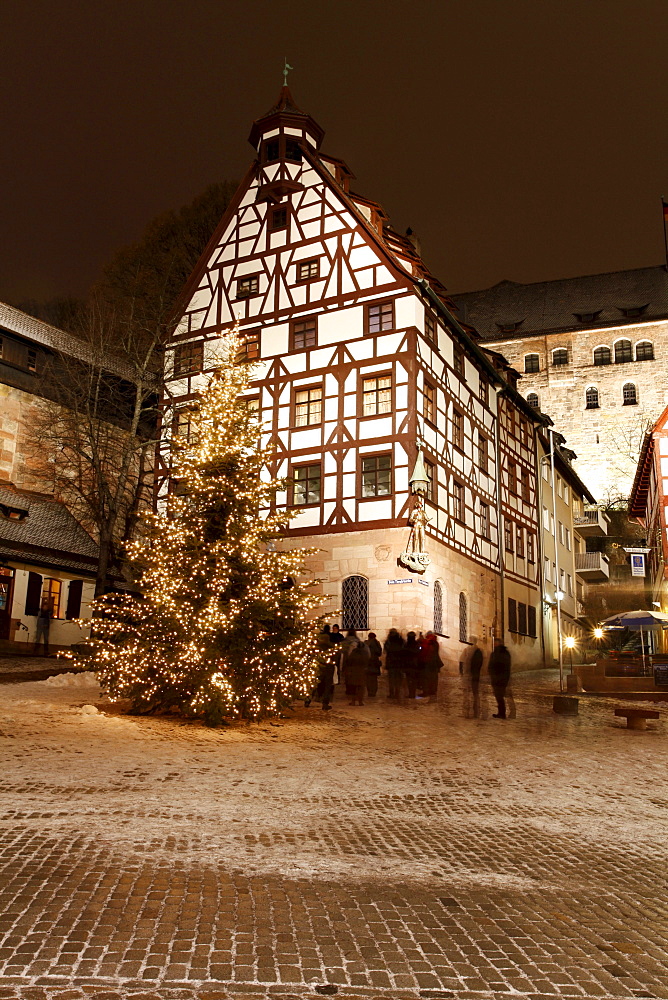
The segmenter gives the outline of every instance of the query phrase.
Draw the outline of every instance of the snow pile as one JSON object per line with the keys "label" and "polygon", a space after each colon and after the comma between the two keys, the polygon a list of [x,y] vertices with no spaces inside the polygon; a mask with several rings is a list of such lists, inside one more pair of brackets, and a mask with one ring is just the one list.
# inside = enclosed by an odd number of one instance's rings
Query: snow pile
{"label": "snow pile", "polygon": [[99,687],[96,674],[89,672],[73,673],[69,672],[52,676],[43,681],[44,684],[54,687],[68,687],[72,686]]}
{"label": "snow pile", "polygon": [[99,714],[98,709],[94,705],[86,704],[81,707],[80,711],[82,715],[95,715]]}

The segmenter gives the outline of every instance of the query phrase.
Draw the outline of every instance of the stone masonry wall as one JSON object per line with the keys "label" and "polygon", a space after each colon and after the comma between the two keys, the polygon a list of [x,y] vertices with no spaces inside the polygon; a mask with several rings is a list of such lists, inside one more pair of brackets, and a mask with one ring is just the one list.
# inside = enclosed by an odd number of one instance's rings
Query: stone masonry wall
{"label": "stone masonry wall", "polygon": [[[553,419],[556,430],[565,436],[567,445],[579,456],[573,467],[600,503],[629,494],[645,429],[649,423],[655,422],[668,404],[668,322],[656,323],[612,329],[580,330],[550,335],[484,342],[491,348],[503,354],[522,376],[518,388],[525,397],[531,392],[537,392],[541,410]],[[614,342],[620,339],[630,339],[634,348],[639,341],[651,341],[654,347],[655,360],[597,366],[593,365],[593,350],[599,346],[609,346],[614,355]],[[628,381],[637,387],[638,405],[623,405],[622,389]],[[535,374],[524,373],[524,356],[531,353],[539,354],[541,370]],[[551,365],[552,351],[561,346],[569,351],[569,365],[555,367]],[[589,386],[599,389],[599,409],[586,409],[585,393]]]}

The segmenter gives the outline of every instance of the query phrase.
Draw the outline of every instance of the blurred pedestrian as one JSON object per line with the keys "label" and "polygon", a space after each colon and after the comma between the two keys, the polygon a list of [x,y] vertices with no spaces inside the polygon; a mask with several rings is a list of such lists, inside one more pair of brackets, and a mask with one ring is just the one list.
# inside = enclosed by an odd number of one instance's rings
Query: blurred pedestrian
{"label": "blurred pedestrian", "polygon": [[38,612],[36,624],[35,655],[37,655],[41,641],[43,641],[44,647],[44,656],[49,656],[49,636],[50,626],[53,615],[53,608],[51,603],[48,598],[43,598]]}
{"label": "blurred pedestrian", "polygon": [[472,644],[468,649],[461,665],[462,674],[464,713],[467,717],[480,718],[480,678],[483,661],[483,653],[477,643],[477,637],[471,637]]}
{"label": "blurred pedestrian", "polygon": [[498,639],[489,659],[488,671],[493,692],[499,709],[492,717],[506,720],[506,704],[505,697],[511,674],[511,655],[506,646]]}
{"label": "blurred pedestrian", "polygon": [[340,631],[338,624],[333,624],[331,630],[330,637],[330,641],[334,644],[341,644],[343,641],[343,637]]}
{"label": "blurred pedestrian", "polygon": [[401,690],[403,675],[402,652],[404,645],[404,641],[397,629],[391,628],[384,644],[385,660],[385,665],[388,675],[389,692],[387,697],[392,700],[399,700],[401,696]]}
{"label": "blurred pedestrian", "polygon": [[411,631],[407,633],[407,638],[402,651],[402,660],[403,670],[405,675],[409,699],[415,700],[417,691],[420,670],[419,659],[419,647],[417,641],[415,631]]}
{"label": "blurred pedestrian", "polygon": [[420,647],[420,658],[422,670],[422,687],[423,693],[431,703],[437,700],[438,684],[439,675],[442,665],[437,637],[433,631],[428,631]]}
{"label": "blurred pedestrian", "polygon": [[350,705],[364,705],[363,697],[365,688],[367,672],[370,656],[369,649],[366,643],[356,638],[356,643],[354,647],[349,648],[345,661],[345,668],[346,688],[350,695]]}
{"label": "blurred pedestrian", "polygon": [[355,629],[349,628],[341,643],[340,674],[342,679],[345,684],[345,694],[351,698],[353,694],[352,685],[347,676],[347,663],[350,652],[356,647],[359,640]]}
{"label": "blurred pedestrian", "polygon": [[318,674],[315,688],[311,694],[305,701],[305,707],[309,707],[313,697],[321,701],[323,710],[330,710],[333,695],[334,685],[335,662],[334,658],[335,648],[331,642],[330,626],[326,624],[317,637],[317,650],[315,658],[318,668]]}
{"label": "blurred pedestrian", "polygon": [[368,697],[375,697],[378,689],[378,678],[381,672],[381,663],[382,647],[374,632],[369,632],[367,643],[369,650],[370,656],[366,674],[366,687]]}

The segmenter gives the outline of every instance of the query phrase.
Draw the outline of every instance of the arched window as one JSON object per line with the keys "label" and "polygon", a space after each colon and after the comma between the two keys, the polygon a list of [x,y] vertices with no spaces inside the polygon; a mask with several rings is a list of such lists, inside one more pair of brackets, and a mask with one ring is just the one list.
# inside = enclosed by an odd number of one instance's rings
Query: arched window
{"label": "arched window", "polygon": [[614,344],[615,356],[615,364],[629,362],[633,360],[632,343],[628,340],[619,340]]}
{"label": "arched window", "polygon": [[344,579],[342,583],[342,623],[343,629],[368,630],[368,582],[366,578],[356,575]]}
{"label": "arched window", "polygon": [[539,409],[539,396],[535,393],[529,393],[526,398],[528,405],[536,409]]}
{"label": "arched window", "polygon": [[595,387],[589,387],[586,391],[586,409],[592,409],[599,408],[599,390]]}
{"label": "arched window", "polygon": [[466,595],[462,592],[460,592],[459,597],[459,642],[468,642],[468,617],[467,600]]}
{"label": "arched window", "polygon": [[443,613],[444,609],[443,604],[443,588],[441,582],[437,580],[434,584],[434,612],[433,631],[438,634],[443,634],[444,630],[443,625],[443,621],[444,617]]}
{"label": "arched window", "polygon": [[636,405],[638,402],[636,386],[632,383],[626,383],[623,387],[623,405]]}
{"label": "arched window", "polygon": [[649,360],[654,360],[653,344],[647,340],[643,342],[639,342],[636,346],[636,361]]}
{"label": "arched window", "polygon": [[596,347],[593,356],[593,363],[598,366],[609,365],[612,361],[610,348],[606,346]]}
{"label": "arched window", "polygon": [[552,354],[552,362],[553,366],[560,366],[567,365],[569,360],[568,355],[568,350],[565,348],[560,348],[554,350]]}
{"label": "arched window", "polygon": [[536,373],[540,371],[540,362],[538,354],[529,354],[525,355],[524,364],[524,369],[525,373]]}

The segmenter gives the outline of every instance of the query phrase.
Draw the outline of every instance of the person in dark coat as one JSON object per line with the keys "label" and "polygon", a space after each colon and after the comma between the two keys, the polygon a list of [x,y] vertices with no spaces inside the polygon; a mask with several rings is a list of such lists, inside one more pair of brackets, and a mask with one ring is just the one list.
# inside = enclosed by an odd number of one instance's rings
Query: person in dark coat
{"label": "person in dark coat", "polygon": [[414,700],[416,696],[420,673],[419,654],[420,650],[417,641],[415,632],[410,631],[407,635],[407,639],[402,651],[402,662],[408,690],[408,698]]}
{"label": "person in dark coat", "polygon": [[341,653],[340,659],[339,670],[341,677],[345,684],[345,692],[347,696],[353,697],[353,686],[349,680],[347,674],[347,664],[349,653],[356,647],[359,639],[354,628],[349,628],[341,643],[340,649]]}
{"label": "person in dark coat", "polygon": [[402,654],[404,643],[403,638],[397,630],[392,628],[389,632],[386,640],[384,644],[384,650],[386,658],[385,664],[388,675],[389,689],[388,698],[394,700],[399,700],[401,693],[401,688],[403,677],[403,671]]}
{"label": "person in dark coat", "polygon": [[494,649],[490,656],[488,667],[488,671],[492,688],[498,707],[498,712],[494,714],[493,718],[506,719],[506,706],[505,697],[511,673],[511,654],[505,645],[500,641],[495,644]]}
{"label": "person in dark coat", "polygon": [[338,624],[334,624],[331,629],[330,640],[333,644],[337,645],[343,643],[343,637],[340,631]]}
{"label": "person in dark coat", "polygon": [[318,649],[315,658],[318,665],[318,676],[316,686],[310,697],[305,700],[305,707],[309,706],[314,696],[321,701],[323,710],[331,710],[331,701],[333,696],[335,667],[334,656],[335,647],[331,642],[330,626],[325,624],[317,639]]}
{"label": "person in dark coat", "polygon": [[420,658],[422,678],[422,685],[423,693],[433,703],[437,698],[439,672],[442,666],[442,661],[440,657],[438,640],[434,632],[428,631],[420,646]]}
{"label": "person in dark coat", "polygon": [[370,655],[368,645],[358,639],[356,645],[348,650],[345,662],[346,689],[350,691],[351,700],[349,704],[353,706],[358,703],[361,707],[364,703],[363,698]]}
{"label": "person in dark coat", "polygon": [[370,657],[366,675],[366,687],[368,697],[375,697],[378,689],[378,678],[381,672],[381,662],[382,648],[374,632],[369,632],[367,643],[370,653]]}
{"label": "person in dark coat", "polygon": [[35,655],[37,654],[41,641],[43,641],[44,647],[44,656],[49,656],[49,634],[50,626],[53,615],[53,608],[48,598],[43,598],[40,607],[37,617],[35,647]]}

